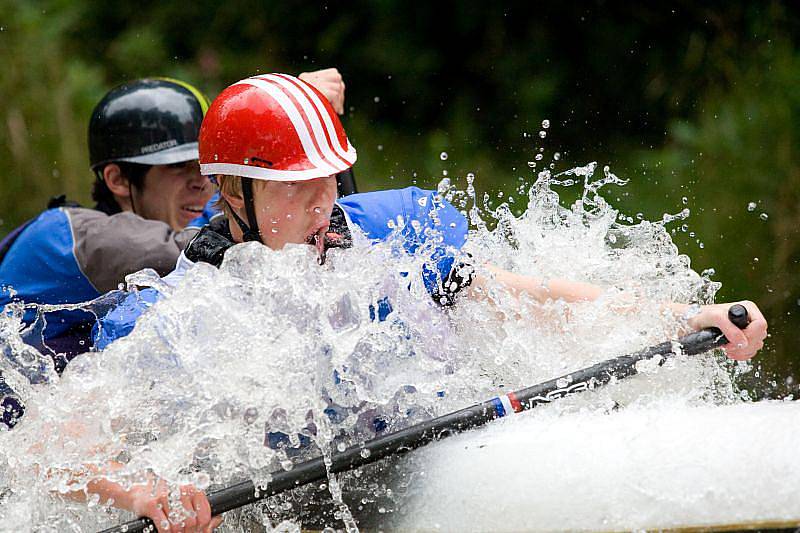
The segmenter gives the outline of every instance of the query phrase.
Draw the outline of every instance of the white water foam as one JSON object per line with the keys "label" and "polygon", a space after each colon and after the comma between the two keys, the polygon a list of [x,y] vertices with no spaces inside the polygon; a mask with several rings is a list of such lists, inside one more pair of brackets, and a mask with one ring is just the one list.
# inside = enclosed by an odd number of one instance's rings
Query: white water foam
{"label": "white water foam", "polygon": [[[586,365],[674,337],[683,321],[662,311],[663,301],[710,303],[719,285],[693,272],[687,257],[679,254],[662,222],[619,223],[618,213],[599,196],[600,187],[622,183],[610,172],[593,182],[594,164],[562,174],[583,180],[583,198],[569,209],[562,206],[553,188],[559,181],[545,172],[530,190],[530,206],[521,217],[514,217],[506,204],[490,212],[477,206],[473,193],[450,191],[445,183],[439,190],[466,210],[474,226],[466,249],[480,274],[489,277],[484,261],[521,274],[592,282],[608,288],[598,301],[581,304],[520,302],[492,283],[484,300],[462,299],[452,311],[442,311],[430,299],[419,275],[426,253],[412,258],[397,252],[398,242],[330,251],[328,263],[320,269],[309,246],[290,246],[279,254],[252,242],[231,248],[221,269],[201,264],[142,317],[132,334],[103,351],[74,359],[58,383],[34,385],[24,390],[29,412],[15,430],[0,434],[0,486],[9,488],[0,507],[0,521],[14,530],[90,530],[124,520],[123,514],[97,505],[69,502],[59,494],[82,488],[113,460],[119,469],[101,474],[127,485],[141,480],[148,471],[174,484],[192,482],[211,489],[246,477],[265,484],[276,467],[292,467],[291,455],[265,446],[265,432],[286,433],[294,445],[307,438],[328,451],[372,437],[376,418],[386,419],[390,430],[491,397],[498,392],[537,383]],[[699,357],[677,356],[662,367],[652,365],[637,378],[558,403],[565,425],[572,413],[656,405],[668,398],[693,406],[729,404],[740,400],[723,357],[710,355]],[[380,485],[367,487],[370,501],[387,500],[386,511],[397,513],[422,485],[406,484],[405,494]],[[394,310],[386,321],[374,320],[374,313],[388,297]],[[342,528],[348,511],[339,510],[324,524]],[[9,331],[19,328],[18,317],[0,317]],[[359,486],[359,478],[346,476],[345,501],[348,487]],[[287,511],[292,524],[308,523]],[[138,275],[137,284],[148,285],[147,275]],[[14,365],[3,364],[4,373],[15,373]]]}
{"label": "white water foam", "polygon": [[650,403],[612,412],[587,409],[565,415],[556,409],[543,409],[496,422],[491,426],[432,445],[407,458],[403,468],[423,477],[394,516],[391,528],[403,530],[480,531],[623,531],[689,527],[718,527],[789,521],[795,524],[800,516],[800,499],[797,494],[800,465],[797,448],[800,443],[800,404],[796,402],[767,402],[721,406],[686,406],[676,397],[668,402]]}

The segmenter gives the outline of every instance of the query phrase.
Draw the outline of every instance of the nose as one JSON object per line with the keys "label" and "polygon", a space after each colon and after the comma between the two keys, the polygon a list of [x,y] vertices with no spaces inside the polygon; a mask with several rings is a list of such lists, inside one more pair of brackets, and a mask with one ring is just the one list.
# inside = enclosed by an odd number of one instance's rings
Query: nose
{"label": "nose", "polygon": [[205,191],[210,186],[208,177],[201,175],[199,162],[195,161],[190,164],[188,176],[187,185],[192,191]]}
{"label": "nose", "polygon": [[336,198],[336,186],[335,175],[315,180],[314,192],[312,196],[310,205],[312,213],[320,213],[327,218],[332,211],[334,202]]}

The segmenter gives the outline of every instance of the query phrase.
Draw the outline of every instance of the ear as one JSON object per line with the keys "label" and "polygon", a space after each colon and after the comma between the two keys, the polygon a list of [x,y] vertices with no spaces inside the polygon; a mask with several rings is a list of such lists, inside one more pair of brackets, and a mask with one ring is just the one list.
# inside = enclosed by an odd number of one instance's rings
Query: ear
{"label": "ear", "polygon": [[244,200],[242,194],[231,194],[227,192],[220,190],[221,195],[231,207],[237,210],[240,210],[244,208]]}
{"label": "ear", "polygon": [[126,198],[126,199],[130,197],[129,179],[122,175],[120,168],[117,164],[109,163],[103,169],[103,180],[109,189],[115,197]]}

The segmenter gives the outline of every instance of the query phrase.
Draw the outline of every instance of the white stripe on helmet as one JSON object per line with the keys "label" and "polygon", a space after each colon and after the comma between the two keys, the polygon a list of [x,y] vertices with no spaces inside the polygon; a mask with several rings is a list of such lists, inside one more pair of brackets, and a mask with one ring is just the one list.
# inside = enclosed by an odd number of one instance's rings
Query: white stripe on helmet
{"label": "white stripe on helmet", "polygon": [[[343,150],[339,141],[336,130],[330,117],[328,110],[317,94],[301,81],[298,83],[292,83],[292,78],[284,74],[270,74],[258,77],[277,81],[281,80],[295,91],[299,88],[304,93],[306,97],[315,107],[321,117],[328,135],[328,143],[340,158],[352,165],[355,161],[355,150],[348,144],[347,151]],[[301,97],[296,97],[298,101],[302,101]],[[307,111],[310,116],[314,114]]]}
{"label": "white stripe on helmet", "polygon": [[[290,81],[284,78],[273,75],[262,75],[256,77],[278,85],[282,88],[294,98],[302,109],[309,122],[309,124],[322,154],[327,161],[347,164],[349,162],[334,152],[331,142],[326,137],[323,127],[317,112],[321,115],[327,116],[327,112],[324,108],[320,111],[318,107],[295,85]],[[328,133],[330,136],[330,129]]]}
{"label": "white stripe on helmet", "polygon": [[237,83],[234,85],[245,84],[253,86],[264,91],[277,102],[286,113],[292,124],[301,142],[304,151],[309,160],[316,168],[320,173],[326,176],[335,174],[340,171],[332,163],[327,161],[318,153],[307,127],[300,113],[301,111],[277,85],[266,81],[254,78],[248,78]]}
{"label": "white stripe on helmet", "polygon": [[[329,174],[322,175],[319,169],[293,170],[280,170],[241,164],[227,163],[205,163],[200,165],[201,174],[205,176],[212,175],[231,175],[254,179],[273,181],[302,181],[320,178],[329,176]],[[345,166],[338,171],[346,170]]]}

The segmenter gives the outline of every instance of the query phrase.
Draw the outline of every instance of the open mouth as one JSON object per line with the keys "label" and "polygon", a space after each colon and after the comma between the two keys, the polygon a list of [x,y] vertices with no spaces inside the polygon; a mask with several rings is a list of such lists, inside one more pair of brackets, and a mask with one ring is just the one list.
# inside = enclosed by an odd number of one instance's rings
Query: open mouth
{"label": "open mouth", "polygon": [[326,256],[325,235],[326,227],[321,227],[306,238],[306,243],[315,247],[318,253],[318,263],[321,265],[325,264]]}
{"label": "open mouth", "polygon": [[203,205],[190,205],[188,206],[182,206],[181,211],[189,216],[196,217],[201,215],[203,211]]}

